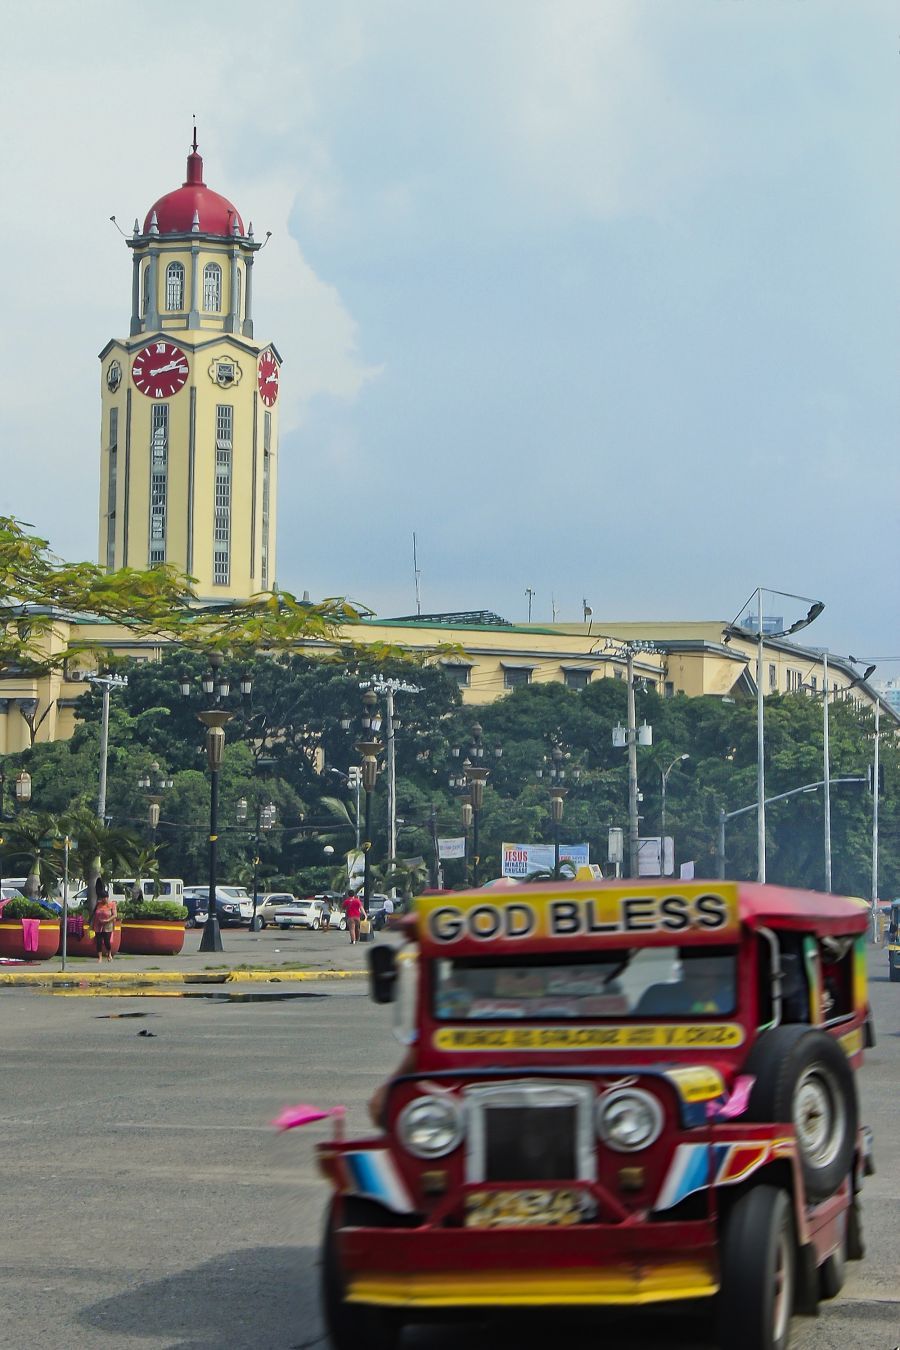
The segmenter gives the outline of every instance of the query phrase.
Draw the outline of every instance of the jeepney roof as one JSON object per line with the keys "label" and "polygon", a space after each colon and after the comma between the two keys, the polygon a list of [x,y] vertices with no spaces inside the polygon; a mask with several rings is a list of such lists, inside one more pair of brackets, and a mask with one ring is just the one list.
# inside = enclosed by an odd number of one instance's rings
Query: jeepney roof
{"label": "jeepney roof", "polygon": [[869,917],[865,901],[770,885],[717,881],[649,881],[641,880],[546,883],[523,886],[504,891],[482,889],[417,897],[414,935],[425,953],[440,955],[522,951],[523,947],[561,952],[590,947],[737,943],[742,930],[766,927],[831,934],[865,933]]}

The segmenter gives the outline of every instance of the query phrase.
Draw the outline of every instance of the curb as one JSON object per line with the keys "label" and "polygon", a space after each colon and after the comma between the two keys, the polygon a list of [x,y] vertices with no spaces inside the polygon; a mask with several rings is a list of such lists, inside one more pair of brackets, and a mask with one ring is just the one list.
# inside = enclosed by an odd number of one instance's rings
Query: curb
{"label": "curb", "polygon": [[93,972],[45,971],[0,973],[0,987],[51,988],[67,988],[102,987],[115,992],[152,988],[158,985],[193,984],[272,983],[292,983],[321,980],[338,980],[367,977],[364,970],[326,970],[304,971],[265,969],[244,971],[182,972],[171,971]]}

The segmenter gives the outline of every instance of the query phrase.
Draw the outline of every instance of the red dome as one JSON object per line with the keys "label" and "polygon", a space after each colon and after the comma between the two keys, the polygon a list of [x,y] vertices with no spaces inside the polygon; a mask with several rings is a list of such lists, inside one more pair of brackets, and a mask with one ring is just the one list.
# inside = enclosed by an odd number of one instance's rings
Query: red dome
{"label": "red dome", "polygon": [[229,237],[235,233],[235,222],[239,236],[244,234],[243,222],[235,207],[224,197],[208,188],[203,181],[203,160],[195,148],[187,157],[187,179],[181,187],[166,194],[156,201],[146,216],[143,229],[145,235],[150,232],[154,213],[160,235],[191,233],[197,213],[199,233]]}

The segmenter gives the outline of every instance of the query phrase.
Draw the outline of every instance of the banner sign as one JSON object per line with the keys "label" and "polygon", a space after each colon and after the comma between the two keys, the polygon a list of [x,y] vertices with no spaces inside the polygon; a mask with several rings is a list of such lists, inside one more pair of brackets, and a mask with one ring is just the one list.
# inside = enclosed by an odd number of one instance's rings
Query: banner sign
{"label": "banner sign", "polygon": [[[555,852],[553,844],[515,844],[503,843],[501,872],[502,876],[527,877],[541,871],[552,872],[555,864]],[[560,844],[560,862],[570,861],[576,866],[589,864],[589,843],[579,844]]]}
{"label": "banner sign", "polygon": [[458,837],[454,838],[438,838],[438,855],[441,860],[446,860],[463,859],[465,856],[465,837]]}

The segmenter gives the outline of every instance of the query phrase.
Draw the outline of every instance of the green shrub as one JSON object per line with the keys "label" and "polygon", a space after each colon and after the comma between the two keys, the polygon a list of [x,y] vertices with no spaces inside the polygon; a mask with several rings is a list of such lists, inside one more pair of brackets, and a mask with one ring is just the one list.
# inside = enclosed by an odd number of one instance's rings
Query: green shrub
{"label": "green shrub", "polygon": [[118,904],[118,914],[121,919],[151,919],[171,921],[182,921],[186,919],[188,912],[185,906],[173,901],[159,900],[145,900],[141,901],[127,900]]}
{"label": "green shrub", "polygon": [[2,916],[4,920],[27,918],[33,918],[47,920],[58,919],[57,915],[48,908],[25,897],[12,899],[5,904],[2,911]]}

